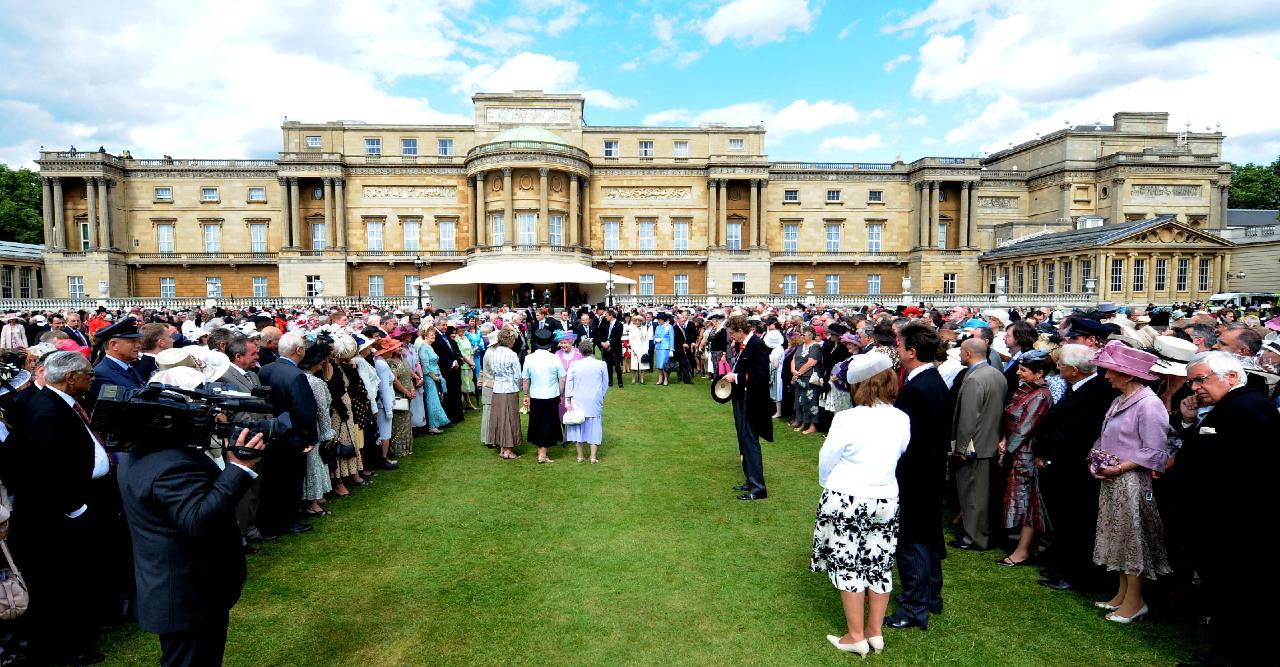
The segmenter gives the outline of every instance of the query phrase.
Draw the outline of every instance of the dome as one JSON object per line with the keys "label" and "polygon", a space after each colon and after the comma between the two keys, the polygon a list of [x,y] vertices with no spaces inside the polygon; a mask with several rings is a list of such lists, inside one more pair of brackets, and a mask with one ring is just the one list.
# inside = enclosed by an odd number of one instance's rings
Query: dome
{"label": "dome", "polygon": [[533,141],[568,145],[565,140],[550,131],[536,127],[523,126],[504,130],[495,136],[490,143],[519,141]]}

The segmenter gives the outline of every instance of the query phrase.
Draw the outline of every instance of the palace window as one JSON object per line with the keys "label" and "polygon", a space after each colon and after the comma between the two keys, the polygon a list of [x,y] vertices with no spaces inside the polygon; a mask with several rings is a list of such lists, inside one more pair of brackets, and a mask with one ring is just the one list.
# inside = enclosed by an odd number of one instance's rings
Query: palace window
{"label": "palace window", "polygon": [[732,251],[741,250],[742,246],[742,223],[727,223],[727,249]]}
{"label": "palace window", "polygon": [[1135,259],[1133,261],[1133,268],[1132,273],[1133,283],[1133,291],[1145,291],[1145,259]]}
{"label": "palace window", "polygon": [[1180,292],[1187,291],[1188,287],[1189,261],[1187,258],[1179,258],[1177,263],[1176,286],[1176,290]]}
{"label": "palace window", "polygon": [[505,229],[504,216],[501,212],[490,215],[490,243],[494,246],[499,246],[505,244]]}
{"label": "palace window", "polygon": [[156,225],[157,252],[166,254],[174,252],[174,228],[173,224],[165,223]]}
{"label": "palace window", "polygon": [[1210,288],[1210,274],[1211,260],[1208,258],[1201,258],[1199,264],[1198,289],[1202,292],[1207,292]]}
{"label": "palace window", "polygon": [[1046,264],[1045,268],[1046,280],[1046,293],[1055,293],[1056,264],[1051,262],[1051,263]]}
{"label": "palace window", "polygon": [[791,255],[795,255],[798,251],[798,224],[794,223],[787,223],[783,225],[783,248],[784,254]]}
{"label": "palace window", "polygon": [[639,157],[644,158],[650,158],[654,157],[654,142],[650,140],[641,140],[639,143]]}
{"label": "palace window", "polygon": [[313,222],[311,226],[311,249],[314,251],[321,251],[325,250],[327,246],[326,231],[326,226],[324,222]]}
{"label": "palace window", "polygon": [[162,277],[159,279],[160,285],[160,297],[163,299],[171,299],[176,298],[176,279],[172,277]]}
{"label": "palace window", "polygon": [[413,297],[417,296],[418,282],[418,278],[414,275],[406,275],[404,278],[404,288],[403,295],[406,296]]}
{"label": "palace window", "polygon": [[319,275],[313,275],[304,275],[306,298],[310,300],[317,296],[317,285],[322,282]]}
{"label": "palace window", "polygon": [[871,224],[867,226],[868,234],[868,239],[867,248],[869,253],[880,253],[882,250],[882,239],[883,225],[879,224]]}
{"label": "palace window", "polygon": [[19,270],[19,298],[27,299],[31,297],[31,267],[21,267]]}
{"label": "palace window", "polygon": [[1155,259],[1155,290],[1161,292],[1166,290],[1167,286],[1167,259],[1161,258]]}
{"label": "palace window", "polygon": [[1073,266],[1071,261],[1064,261],[1062,264],[1062,291],[1065,293],[1071,293],[1073,286],[1073,278],[1072,274],[1073,270]]}
{"label": "palace window", "polygon": [[370,297],[379,298],[385,296],[384,285],[384,276],[380,275],[370,275],[368,279],[368,289]]}
{"label": "palace window", "polygon": [[169,186],[158,186],[153,189],[153,199],[157,202],[172,202],[173,198],[172,188]]}
{"label": "palace window", "polygon": [[650,296],[654,295],[654,278],[653,274],[641,274],[639,277],[639,294],[645,296]]}
{"label": "palace window", "polygon": [[368,156],[381,156],[381,138],[365,138],[364,142],[365,146],[365,154]]}
{"label": "palace window", "polygon": [[784,191],[784,197],[783,199],[784,203],[799,203],[799,189],[788,189]]}
{"label": "palace window", "polygon": [[798,291],[798,276],[795,274],[784,274],[782,280],[782,290],[784,295],[796,295]]}
{"label": "palace window", "polygon": [[619,241],[620,221],[616,220],[609,220],[604,222],[604,248],[606,251],[615,252],[619,250]]}
{"label": "palace window", "polygon": [[937,231],[938,240],[937,241],[937,249],[947,249],[947,223],[939,223]]}
{"label": "palace window", "polygon": [[83,276],[68,276],[68,294],[71,299],[84,299],[85,295],[84,280]]}
{"label": "palace window", "polygon": [[837,189],[832,190],[826,190],[826,203],[841,203],[841,191]]}
{"label": "palace window", "polygon": [[536,233],[537,213],[525,212],[523,213],[517,213],[518,235],[518,243],[522,246],[534,246],[537,241]]}
{"label": "palace window", "polygon": [[1120,259],[1113,259],[1111,265],[1111,291],[1116,292],[1124,291],[1124,260]]}
{"label": "palace window", "polygon": [[740,138],[730,138],[728,141],[728,150],[733,151],[744,151],[744,139]]}
{"label": "palace window", "polygon": [[957,287],[957,273],[943,273],[943,294],[955,294]]}
{"label": "palace window", "polygon": [[401,151],[403,156],[418,156],[418,143],[416,138],[405,138],[401,140],[402,151]]}
{"label": "palace window", "polygon": [[0,298],[13,298],[13,274],[14,268],[9,266],[0,267]]}
{"label": "palace window", "polygon": [[840,274],[826,274],[825,279],[825,293],[828,295],[836,295],[840,294]]}
{"label": "palace window", "polygon": [[1083,259],[1080,263],[1080,269],[1081,289],[1082,293],[1085,289],[1085,284],[1092,276],[1092,263],[1091,259]]}
{"label": "palace window", "polygon": [[673,276],[674,282],[674,291],[675,295],[680,296],[688,295],[689,291],[689,278],[688,274],[676,274]]}
{"label": "palace window", "polygon": [[437,140],[437,152],[438,156],[450,156],[454,155],[454,143],[452,138],[441,138]]}
{"label": "palace window", "polygon": [[945,191],[939,188],[937,194],[937,202],[946,202],[946,195]]}
{"label": "palace window", "polygon": [[549,240],[551,245],[557,247],[562,247],[564,244],[563,224],[564,216],[557,214],[549,214]]}
{"label": "palace window", "polygon": [[203,226],[203,240],[204,252],[207,254],[216,254],[221,252],[220,236],[221,226],[216,224],[207,224]]}
{"label": "palace window", "polygon": [[219,277],[206,277],[206,297],[218,299],[222,298],[222,279]]}
{"label": "palace window", "polygon": [[452,219],[439,220],[438,226],[439,234],[439,249],[442,251],[451,252],[456,251],[456,221]]}
{"label": "palace window", "polygon": [[201,202],[218,202],[220,198],[219,195],[219,189],[216,187],[201,187]]}
{"label": "palace window", "polygon": [[1015,268],[1015,293],[1021,294],[1025,293],[1025,267],[1020,265]]}
{"label": "palace window", "polygon": [[249,187],[248,192],[247,201],[257,203],[267,202],[266,189],[263,187]]}
{"label": "palace window", "polygon": [[306,148],[321,148],[322,145],[321,136],[317,135],[310,135],[305,137]]}
{"label": "palace window", "polygon": [[603,145],[604,157],[609,158],[616,158],[620,156],[619,145],[619,140],[604,140]]}
{"label": "palace window", "polygon": [[881,292],[881,278],[880,274],[867,274],[867,295],[879,295]]}
{"label": "palace window", "polygon": [[267,225],[264,223],[251,223],[249,226],[250,231],[251,251],[256,254],[267,252]]}
{"label": "palace window", "polygon": [[638,248],[642,251],[654,251],[654,235],[655,221],[651,220],[641,220],[638,224]]}
{"label": "palace window", "polygon": [[841,238],[842,226],[839,224],[828,224],[826,227],[826,252],[832,254],[841,252]]}
{"label": "palace window", "polygon": [[689,236],[689,222],[684,220],[673,221],[673,250],[680,253],[688,252]]}
{"label": "palace window", "polygon": [[402,221],[403,241],[403,249],[407,252],[418,252],[420,249],[420,221],[416,219],[406,219]]}
{"label": "palace window", "polygon": [[252,278],[252,284],[253,296],[256,298],[265,298],[269,296],[268,291],[268,277],[256,276]]}
{"label": "palace window", "polygon": [[380,252],[384,250],[383,241],[383,221],[369,221],[366,223],[367,241],[367,251]]}
{"label": "palace window", "polygon": [[673,142],[673,153],[675,158],[685,158],[689,157],[689,141],[677,140]]}
{"label": "palace window", "polygon": [[1039,265],[1033,265],[1029,267],[1031,289],[1031,293],[1035,294],[1039,293]]}
{"label": "palace window", "polygon": [[868,202],[883,202],[883,191],[879,190],[870,190],[868,194]]}

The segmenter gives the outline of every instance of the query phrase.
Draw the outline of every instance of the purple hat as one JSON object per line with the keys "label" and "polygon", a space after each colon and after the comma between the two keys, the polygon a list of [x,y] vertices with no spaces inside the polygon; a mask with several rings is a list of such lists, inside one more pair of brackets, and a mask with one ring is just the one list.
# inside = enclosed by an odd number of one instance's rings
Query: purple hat
{"label": "purple hat", "polygon": [[1151,368],[1159,360],[1156,355],[1140,350],[1132,348],[1120,341],[1111,341],[1104,346],[1094,360],[1095,366],[1112,370],[1145,380],[1154,380],[1158,377],[1151,372]]}

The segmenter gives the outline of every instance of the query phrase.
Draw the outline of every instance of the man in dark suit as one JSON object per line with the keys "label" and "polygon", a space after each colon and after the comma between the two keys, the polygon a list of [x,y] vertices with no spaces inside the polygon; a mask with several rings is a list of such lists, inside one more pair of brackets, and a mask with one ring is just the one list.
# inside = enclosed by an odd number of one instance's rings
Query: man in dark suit
{"label": "man in dark suit", "polygon": [[585,338],[593,338],[596,330],[592,323],[592,319],[589,313],[583,313],[573,325],[571,330],[577,337],[579,341]]}
{"label": "man in dark suit", "polygon": [[621,363],[623,349],[622,344],[623,324],[617,320],[616,314],[613,309],[607,309],[597,331],[596,341],[601,351],[602,360],[606,363],[608,383],[612,386],[613,376],[617,375],[617,388],[621,389],[623,385],[623,374]]}
{"label": "man in dark suit", "polygon": [[86,399],[87,406],[91,411],[102,386],[115,385],[130,389],[140,389],[147,381],[136,367],[141,349],[141,337],[133,317],[127,317],[114,324],[99,331],[96,337],[105,355],[94,368],[95,375],[90,392]]}
{"label": "man in dark suit", "polygon": [[685,312],[681,311],[676,314],[676,351],[679,355],[680,371],[680,380],[686,384],[693,384],[693,362],[697,354],[698,334],[698,326],[690,320]]}
{"label": "man in dark suit", "polygon": [[1275,599],[1280,590],[1276,577],[1240,561],[1240,555],[1258,547],[1267,524],[1259,519],[1275,502],[1269,485],[1244,473],[1230,488],[1231,508],[1221,508],[1216,490],[1222,488],[1224,469],[1240,465],[1263,474],[1276,469],[1280,459],[1273,441],[1280,428],[1280,416],[1265,396],[1246,387],[1245,370],[1232,354],[1216,350],[1198,355],[1187,368],[1187,381],[1196,393],[1179,404],[1183,445],[1176,457],[1175,470],[1180,473],[1178,481],[1180,520],[1197,533],[1212,532],[1212,539],[1189,539],[1192,559],[1206,594],[1210,624],[1210,653],[1199,662],[1205,665],[1236,665],[1255,664],[1270,651],[1269,616],[1258,607]]}
{"label": "man in dark suit", "polygon": [[439,367],[445,383],[445,392],[442,406],[452,425],[461,423],[464,418],[461,396],[461,353],[455,341],[447,334],[448,323],[444,317],[439,317],[435,323],[437,334],[431,347],[439,357]]}
{"label": "man in dark suit", "polygon": [[1061,347],[1058,369],[1069,388],[1063,398],[1051,407],[1035,428],[1031,441],[1046,507],[1052,508],[1053,545],[1046,558],[1056,569],[1047,572],[1040,584],[1058,590],[1066,590],[1091,584],[1091,574],[1096,572],[1092,557],[1096,525],[1099,484],[1083,463],[1100,435],[1105,414],[1118,393],[1092,363],[1097,351],[1083,344],[1068,344]]}
{"label": "man in dark suit", "polygon": [[894,405],[910,417],[911,439],[897,466],[896,474],[899,490],[899,535],[897,553],[901,590],[897,597],[898,607],[894,614],[885,619],[885,626],[899,629],[915,627],[927,630],[930,612],[941,613],[943,608],[941,592],[943,582],[941,562],[945,555],[942,527],[942,512],[950,434],[947,422],[938,416],[950,414],[950,396],[945,383],[933,363],[939,343],[938,332],[925,324],[913,322],[904,326],[899,334],[897,349],[906,380]]}
{"label": "man in dark suit", "polygon": [[314,395],[304,373],[297,365],[305,353],[305,340],[294,331],[281,336],[278,347],[279,359],[259,369],[259,380],[271,388],[275,416],[289,414],[289,431],[268,444],[262,463],[262,482],[257,517],[259,530],[264,538],[309,531],[311,526],[297,521],[307,454],[318,443],[317,410]]}
{"label": "man in dark suit", "polygon": [[735,385],[732,401],[736,433],[746,482],[734,488],[745,492],[737,498],[744,500],[759,500],[767,497],[759,438],[773,442],[772,426],[773,402],[769,392],[770,377],[769,350],[745,316],[736,315],[728,319],[726,327],[733,342],[741,350],[731,372],[723,377]]}
{"label": "man in dark suit", "polygon": [[[133,539],[139,627],[160,636],[162,666],[221,665],[229,624],[229,610],[238,600],[247,573],[235,516],[236,504],[254,481],[257,459],[239,460],[233,448],[227,448],[227,466],[221,471],[207,455],[182,446],[125,454],[121,461],[120,487]],[[241,432],[236,445],[262,450],[261,433],[246,442],[247,432]]]}
{"label": "man in dark suit", "polygon": [[32,629],[31,650],[36,657],[50,661],[85,665],[103,661],[103,655],[93,650],[98,609],[105,591],[121,581],[119,575],[97,560],[85,562],[86,553],[102,553],[104,530],[119,502],[110,473],[110,461],[101,441],[90,428],[88,414],[78,401],[88,393],[95,377],[86,359],[77,352],[61,351],[50,354],[45,361],[45,386],[25,404],[18,458],[28,468],[17,488],[10,488],[20,509],[13,518],[13,543],[15,555],[32,597],[26,620]]}
{"label": "man in dark suit", "polygon": [[1005,404],[1006,382],[1000,371],[990,366],[987,360],[987,346],[981,339],[971,338],[961,344],[961,361],[969,366],[954,409],[954,455],[961,459],[956,468],[956,479],[965,534],[951,543],[959,549],[986,550],[990,548],[993,528],[991,497],[997,468],[995,462]]}
{"label": "man in dark suit", "polygon": [[548,309],[544,307],[537,310],[535,314],[535,321],[532,329],[534,333],[540,330],[547,329],[553,332],[557,331],[561,329],[561,323],[557,320],[551,317]]}
{"label": "man in dark suit", "polygon": [[63,330],[69,337],[83,347],[90,347],[87,330],[83,328],[81,317],[77,311],[72,311],[66,314]]}

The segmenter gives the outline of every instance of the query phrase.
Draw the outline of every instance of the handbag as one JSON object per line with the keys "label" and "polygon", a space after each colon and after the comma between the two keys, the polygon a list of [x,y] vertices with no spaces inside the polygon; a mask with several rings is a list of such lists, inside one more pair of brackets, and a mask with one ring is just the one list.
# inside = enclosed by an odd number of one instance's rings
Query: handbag
{"label": "handbag", "polygon": [[585,422],[585,413],[580,409],[575,408],[565,412],[562,421],[563,424],[568,425],[579,425]]}
{"label": "handbag", "polygon": [[12,621],[23,615],[29,605],[29,593],[24,580],[9,552],[6,541],[0,540],[0,549],[3,553],[6,567],[0,570],[0,621]]}
{"label": "handbag", "polygon": [[650,354],[646,353],[642,354],[640,359],[641,363],[646,365],[650,364],[652,360]]}
{"label": "handbag", "polygon": [[393,411],[408,411],[410,406],[409,399],[406,397],[396,397],[393,402]]}
{"label": "handbag", "polygon": [[808,379],[809,384],[816,386],[823,386],[824,382],[820,374],[815,371],[811,371],[809,381]]}

